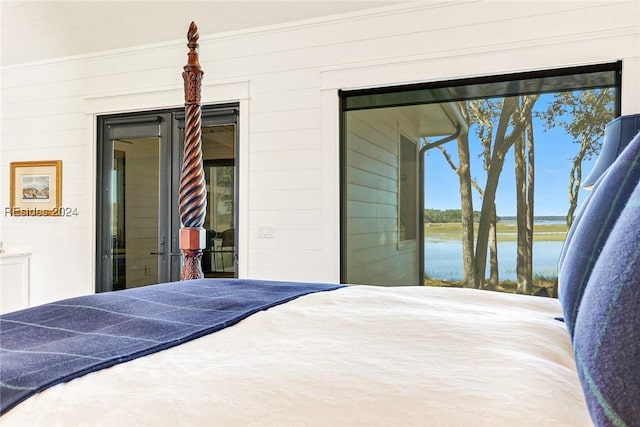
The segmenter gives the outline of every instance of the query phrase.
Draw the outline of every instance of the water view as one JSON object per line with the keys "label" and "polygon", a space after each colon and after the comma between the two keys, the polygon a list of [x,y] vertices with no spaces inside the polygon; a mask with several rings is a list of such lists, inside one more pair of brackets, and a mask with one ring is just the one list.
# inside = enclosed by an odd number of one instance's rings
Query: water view
{"label": "water view", "polygon": [[[463,280],[462,261],[462,241],[448,240],[438,240],[426,238],[425,243],[425,272],[429,277],[450,280]],[[534,241],[533,248],[533,264],[534,276],[541,276],[551,278],[557,276],[557,264],[563,241]],[[517,243],[513,241],[498,242],[499,276],[500,280],[510,280],[515,281],[517,277],[516,268],[516,257]]]}
{"label": "water view", "polygon": [[[461,225],[457,223],[430,223],[425,228],[425,273],[430,278],[457,281],[463,280]],[[557,277],[557,264],[566,235],[566,224],[563,217],[536,217],[534,223],[534,238],[532,256],[534,281],[535,277],[551,279]],[[517,276],[516,264],[517,260],[517,228],[515,219],[510,217],[504,217],[497,223],[498,251],[498,269],[500,281],[517,281]],[[487,271],[489,271],[488,260]]]}

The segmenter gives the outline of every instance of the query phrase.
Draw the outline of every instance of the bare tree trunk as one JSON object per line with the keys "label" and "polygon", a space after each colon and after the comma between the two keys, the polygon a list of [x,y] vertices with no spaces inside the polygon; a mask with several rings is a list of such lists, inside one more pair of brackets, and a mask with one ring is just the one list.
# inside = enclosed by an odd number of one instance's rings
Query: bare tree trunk
{"label": "bare tree trunk", "polygon": [[475,287],[474,248],[474,219],[473,206],[471,194],[471,187],[475,188],[481,198],[485,193],[477,182],[470,175],[470,160],[468,134],[466,133],[459,137],[458,142],[458,153],[460,162],[460,166],[456,166],[447,150],[443,146],[437,147],[441,152],[452,169],[459,176],[461,203],[462,243],[463,267],[463,278],[465,287]]}
{"label": "bare tree trunk", "polygon": [[[459,162],[459,166],[455,165],[449,154],[444,147],[438,147],[441,152],[450,166],[459,177],[461,205],[462,244],[463,278],[465,287],[473,287],[475,283],[474,252],[474,218],[472,196],[472,186],[478,191],[481,197],[483,196],[483,191],[476,181],[471,178],[470,171],[470,158],[468,133],[466,132],[458,137],[457,143]],[[461,111],[468,123],[469,117],[465,102],[459,102]]]}
{"label": "bare tree trunk", "polygon": [[461,209],[462,235],[462,251],[464,287],[473,287],[475,283],[474,254],[474,225],[471,181],[470,170],[470,160],[468,134],[466,132],[458,138],[458,147],[459,163],[458,173],[460,185]]}
{"label": "bare tree trunk", "polygon": [[491,289],[497,289],[499,285],[499,272],[497,240],[497,219],[496,206],[494,202],[492,209],[492,212],[490,221],[489,240],[488,244],[489,246],[489,254],[490,276],[488,286]]}
{"label": "bare tree trunk", "polygon": [[533,124],[530,110],[527,119],[527,161],[528,165],[527,176],[527,213],[526,224],[527,246],[528,251],[526,271],[529,288],[524,290],[529,294],[533,293],[533,246],[534,200],[535,178],[535,162],[534,141]]}
{"label": "bare tree trunk", "polygon": [[495,202],[495,198],[499,177],[502,170],[505,155],[507,151],[512,144],[505,141],[505,136],[510,118],[516,107],[516,98],[504,98],[501,115],[495,137],[494,148],[487,173],[487,178],[480,217],[476,247],[475,264],[475,270],[476,288],[482,288],[485,277],[488,239],[491,215],[492,209]]}
{"label": "bare tree trunk", "polygon": [[531,110],[521,113],[526,124],[521,136],[514,144],[516,176],[517,224],[517,292],[524,294],[533,294],[533,264],[532,260],[533,244],[534,168],[534,140]]}
{"label": "bare tree trunk", "polygon": [[527,188],[526,181],[525,147],[524,134],[516,140],[514,146],[515,168],[516,190],[517,233],[517,259],[516,263],[517,279],[517,293],[524,293],[527,283],[526,267],[527,249],[526,226],[527,222],[526,217],[528,209],[526,205],[527,201],[526,192]]}
{"label": "bare tree trunk", "polygon": [[476,273],[476,288],[482,288],[485,276],[489,233],[491,222],[491,216],[495,199],[499,178],[504,162],[504,157],[505,153],[499,153],[494,159],[489,170],[487,177],[487,183],[485,187],[485,196],[483,200],[478,229],[476,248],[475,265]]}

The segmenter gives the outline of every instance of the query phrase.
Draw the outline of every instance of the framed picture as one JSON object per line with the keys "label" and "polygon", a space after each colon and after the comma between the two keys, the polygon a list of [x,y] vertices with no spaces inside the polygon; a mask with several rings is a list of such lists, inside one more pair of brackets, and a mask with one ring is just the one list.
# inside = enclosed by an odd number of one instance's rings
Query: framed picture
{"label": "framed picture", "polygon": [[61,207],[62,179],[62,160],[50,160],[47,161],[10,162],[10,214],[16,216],[56,216]]}

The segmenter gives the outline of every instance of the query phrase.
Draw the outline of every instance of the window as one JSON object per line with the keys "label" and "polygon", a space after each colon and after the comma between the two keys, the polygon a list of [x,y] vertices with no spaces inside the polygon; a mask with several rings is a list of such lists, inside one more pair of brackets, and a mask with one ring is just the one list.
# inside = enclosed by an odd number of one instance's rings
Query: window
{"label": "window", "polygon": [[398,230],[399,234],[398,241],[415,240],[417,237],[417,220],[418,216],[417,203],[417,152],[416,143],[402,134],[400,137],[400,147],[399,190],[398,216],[399,220]]}
{"label": "window", "polygon": [[587,193],[579,185],[594,163],[599,150],[605,124],[619,115],[621,63],[607,64],[491,77],[342,92],[341,189],[341,280],[345,283],[392,285],[410,285],[463,286],[544,295],[553,294],[557,259],[576,207]]}

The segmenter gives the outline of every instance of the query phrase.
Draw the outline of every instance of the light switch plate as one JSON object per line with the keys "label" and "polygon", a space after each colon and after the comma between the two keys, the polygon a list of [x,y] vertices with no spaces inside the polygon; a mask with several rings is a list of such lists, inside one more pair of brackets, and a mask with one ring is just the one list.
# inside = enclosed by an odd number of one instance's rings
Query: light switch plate
{"label": "light switch plate", "polygon": [[258,238],[274,238],[274,226],[271,224],[260,224],[258,227]]}

